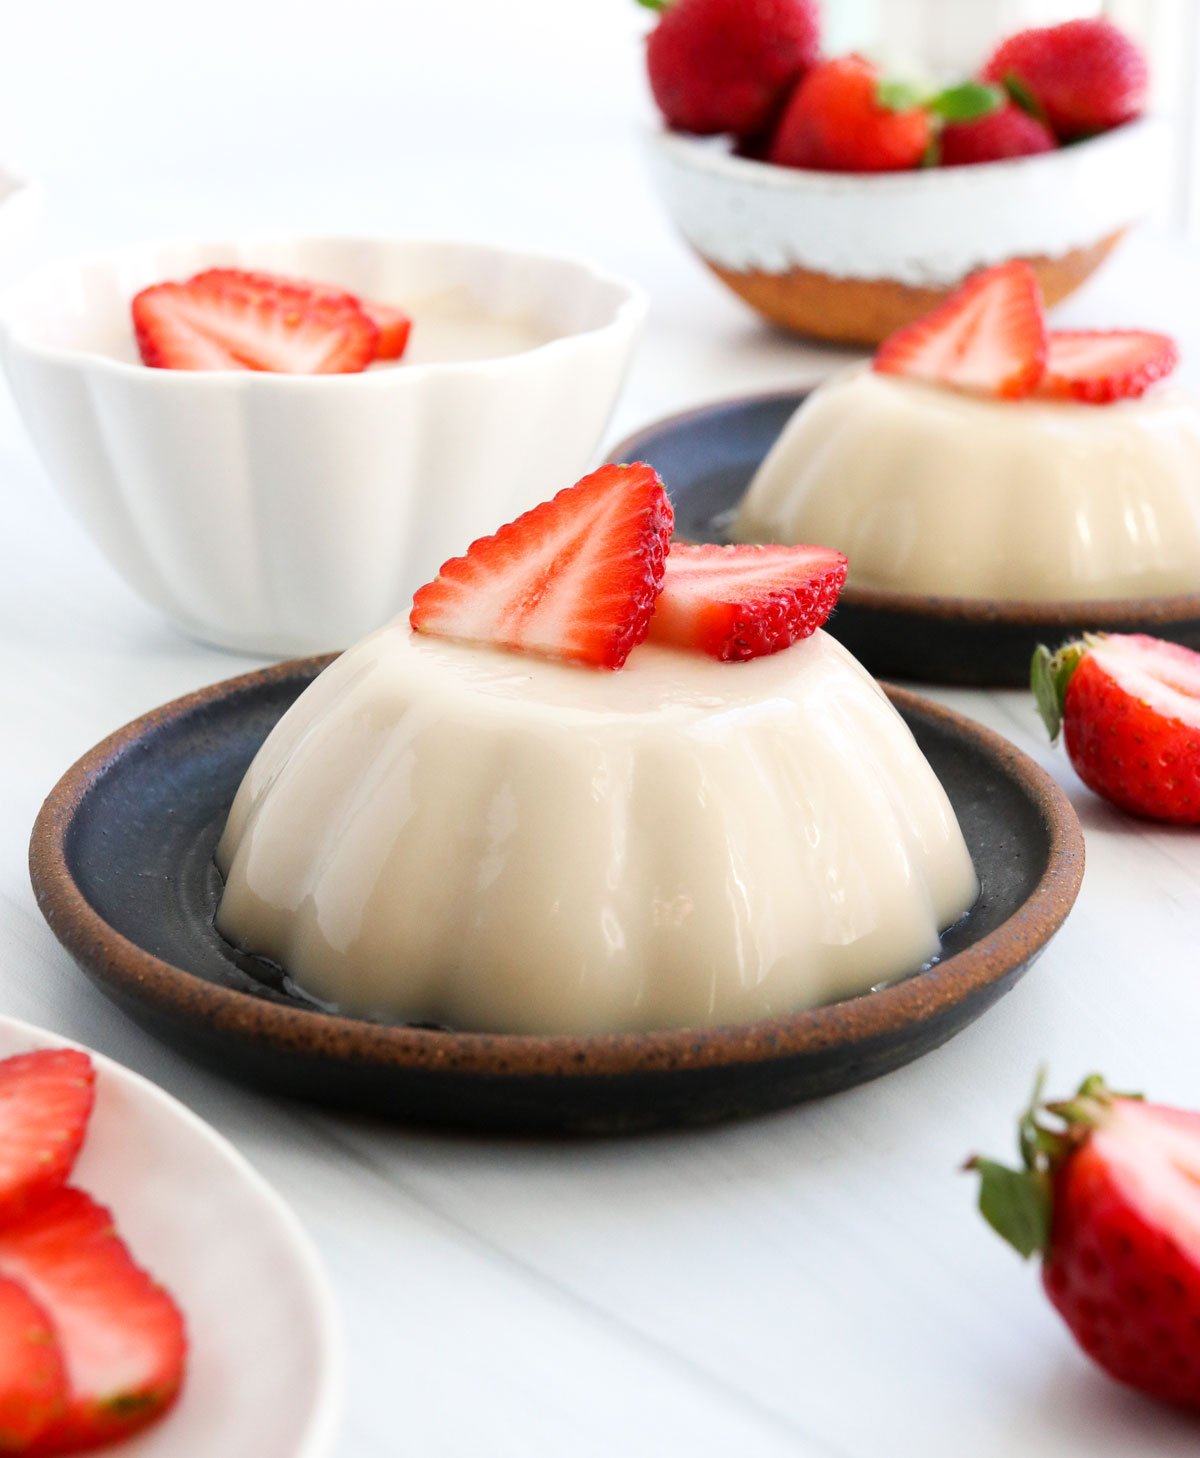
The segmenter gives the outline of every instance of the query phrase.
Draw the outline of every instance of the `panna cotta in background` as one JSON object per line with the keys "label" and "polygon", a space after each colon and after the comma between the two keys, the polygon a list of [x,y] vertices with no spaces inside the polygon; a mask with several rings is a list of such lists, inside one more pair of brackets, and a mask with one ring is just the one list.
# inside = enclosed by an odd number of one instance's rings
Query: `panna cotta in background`
{"label": "panna cotta in background", "polygon": [[622,672],[607,674],[494,649],[419,637],[400,619],[335,661],[289,711],[257,755],[236,798],[217,856],[227,880],[217,926],[230,941],[277,961],[305,991],[355,1013],[498,1032],[599,1033],[749,1021],[847,997],[918,969],[939,951],[939,934],[976,900],[977,880],[951,805],[907,727],[862,666],[823,632],[771,656],[733,665],[653,644],[637,649]]}
{"label": "panna cotta in background", "polygon": [[590,1034],[747,1022],[858,994],[918,970],[939,952],[939,933],[971,907],[979,888],[971,860],[948,798],[909,730],[870,675],[821,628],[845,579],[846,559],[828,548],[672,546],[673,509],[655,472],[640,464],[604,467],[451,560],[415,597],[409,620],[396,619],[336,660],[297,700],[267,738],[241,784],[216,854],[225,883],[216,925],[233,944],[279,963],[301,989],[349,1013],[499,1033]]}
{"label": "panna cotta in background", "polygon": [[1142,330],[1047,331],[1038,279],[1025,263],[1010,263],[978,274],[936,311],[885,340],[872,363],[837,374],[801,405],[758,470],[734,520],[733,536],[746,542],[825,542],[850,557],[850,586],[909,594],[999,600],[1071,601],[1166,596],[1200,590],[1200,403],[1179,388],[1161,382],[1177,364],[1176,347],[1168,337]]}
{"label": "panna cotta in background", "polygon": [[797,411],[757,473],[736,517],[734,535],[745,542],[828,541],[849,556],[851,586],[911,593],[998,599],[1074,600],[1167,595],[1200,590],[1200,405],[1173,384],[1104,407],[1055,398],[993,399],[881,374],[864,365],[841,373],[821,386]]}

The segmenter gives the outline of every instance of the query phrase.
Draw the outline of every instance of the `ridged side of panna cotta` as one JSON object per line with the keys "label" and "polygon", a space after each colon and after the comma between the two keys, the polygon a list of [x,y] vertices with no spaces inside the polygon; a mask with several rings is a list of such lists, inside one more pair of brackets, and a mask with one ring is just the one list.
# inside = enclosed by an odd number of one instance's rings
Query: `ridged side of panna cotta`
{"label": "ridged side of panna cotta", "polygon": [[908,729],[864,668],[821,631],[783,652],[733,666],[665,647],[642,646],[616,674],[417,635],[399,619],[342,656],[302,695],[268,737],[241,785],[217,854],[226,881],[217,926],[234,944],[279,962],[302,989],[351,1013],[498,1032],[589,1033],[745,1022],[847,997],[917,970],[939,950],[939,932],[962,916],[977,896],[977,877],[949,800]]}
{"label": "ridged side of panna cotta", "polygon": [[827,543],[850,557],[849,586],[953,597],[1055,601],[1163,596],[1200,590],[1200,405],[1178,385],[1162,384],[1141,397],[1098,406],[1071,400],[986,398],[875,372],[865,365],[841,373],[823,385],[800,407],[759,469],[737,515],[733,534],[741,541]]}

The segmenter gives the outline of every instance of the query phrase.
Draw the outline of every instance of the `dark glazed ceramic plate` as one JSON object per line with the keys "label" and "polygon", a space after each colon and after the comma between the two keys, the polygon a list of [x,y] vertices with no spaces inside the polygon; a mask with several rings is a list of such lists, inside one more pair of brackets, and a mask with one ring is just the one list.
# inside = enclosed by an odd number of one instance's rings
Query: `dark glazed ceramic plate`
{"label": "dark glazed ceramic plate", "polygon": [[740,1027],[592,1037],[495,1036],[370,1023],[325,1012],[289,989],[276,969],[233,950],[212,927],[220,884],[212,853],[241,777],[269,730],[330,659],[299,660],[218,684],[163,707],[120,730],[81,759],[51,792],[34,829],[30,853],[33,890],[53,932],[92,980],[148,1030],[230,1075],[287,1095],[398,1118],[490,1127],[617,1132],[747,1114],[840,1090],[880,1075],[936,1047],[976,1017],[1015,983],[1065,919],[1080,887],[1084,854],[1080,826],[1064,795],[1044,772],[1000,736],[903,690],[889,691],[950,794],[980,875],[983,892],[973,911],[948,934],[940,963],[882,991],[791,1016]]}
{"label": "dark glazed ceramic plate", "polygon": [[[1028,686],[1032,652],[1039,643],[1055,646],[1086,631],[1146,632],[1200,649],[1200,593],[1160,598],[1061,603],[937,597],[847,588],[828,627],[876,676],[969,686]],[[757,468],[808,391],[737,398],[703,407],[651,424],[616,446],[611,461],[643,460],[654,466],[665,482],[676,510],[678,534],[694,541],[722,541],[735,511]]]}

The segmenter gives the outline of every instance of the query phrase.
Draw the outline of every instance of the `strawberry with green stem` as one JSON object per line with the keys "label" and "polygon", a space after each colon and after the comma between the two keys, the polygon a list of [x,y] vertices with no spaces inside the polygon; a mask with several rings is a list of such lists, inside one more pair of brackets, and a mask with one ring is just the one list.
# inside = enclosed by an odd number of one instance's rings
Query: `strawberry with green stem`
{"label": "strawberry with green stem", "polygon": [[978,1156],[966,1166],[981,1176],[979,1207],[987,1222],[1025,1258],[1040,1254],[1045,1292],[1083,1350],[1112,1377],[1154,1398],[1200,1411],[1200,1114],[1144,1102],[1138,1097],[1113,1093],[1099,1076],[1092,1076],[1067,1100],[1042,1103],[1040,1078],[1031,1105],[1019,1122],[1020,1167],[1015,1169]]}

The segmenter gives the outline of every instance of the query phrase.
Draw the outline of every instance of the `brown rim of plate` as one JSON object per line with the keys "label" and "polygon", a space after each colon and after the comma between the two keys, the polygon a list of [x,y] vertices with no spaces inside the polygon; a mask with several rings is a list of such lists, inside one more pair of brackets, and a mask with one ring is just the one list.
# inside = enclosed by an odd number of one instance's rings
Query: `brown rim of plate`
{"label": "brown rim of plate", "polygon": [[159,707],[113,733],[74,764],[51,791],[36,820],[30,844],[31,879],[40,909],[71,956],[97,971],[108,988],[173,1020],[199,1021],[227,1036],[292,1051],[380,1066],[441,1069],[458,1073],[584,1076],[734,1065],[869,1044],[899,1027],[922,1024],[985,990],[1036,954],[1063,923],[1076,898],[1084,871],[1083,832],[1066,796],[1046,772],[1001,735],[907,690],[885,685],[890,700],[968,739],[1020,784],[1041,815],[1049,836],[1048,866],[1027,902],[991,934],[945,961],[888,988],[822,1007],[745,1025],[641,1033],[541,1036],[438,1031],[381,1024],[281,1004],[220,986],[161,960],[118,934],[88,904],[70,872],[65,843],[74,817],[89,790],[115,761],[135,750],[144,735],[242,691],[320,670],[337,654],[284,663],[215,684]]}
{"label": "brown rim of plate", "polygon": [[[1140,630],[1149,624],[1169,624],[1200,619],[1200,593],[1138,598],[1072,600],[996,599],[927,595],[848,586],[840,594],[839,603],[857,609],[973,623],[984,622],[1016,626],[1051,627],[1060,623],[1065,631],[1074,631],[1081,622],[1103,623],[1107,631]],[[721,398],[659,418],[627,436],[608,452],[607,460],[614,463],[639,461],[645,438],[691,422],[721,408],[751,406],[810,394],[822,381],[813,384]]]}

